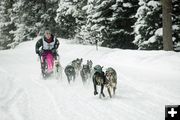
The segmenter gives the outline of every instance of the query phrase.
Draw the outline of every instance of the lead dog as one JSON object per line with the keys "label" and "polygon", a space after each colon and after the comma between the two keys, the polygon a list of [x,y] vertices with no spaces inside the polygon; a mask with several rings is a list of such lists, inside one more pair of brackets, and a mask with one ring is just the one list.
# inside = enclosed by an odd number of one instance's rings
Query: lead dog
{"label": "lead dog", "polygon": [[110,98],[112,97],[112,91],[113,89],[113,93],[115,96],[115,92],[117,84],[117,76],[116,72],[113,68],[109,67],[110,68],[107,68],[105,73],[106,79],[106,85]]}
{"label": "lead dog", "polygon": [[97,89],[97,85],[100,86],[101,86],[100,96],[103,95],[101,96],[105,97],[103,90],[104,88],[106,77],[103,71],[102,70],[103,67],[99,66],[101,65],[96,65],[94,68],[94,73],[92,79],[93,79],[94,91],[94,95],[97,95],[98,94]]}

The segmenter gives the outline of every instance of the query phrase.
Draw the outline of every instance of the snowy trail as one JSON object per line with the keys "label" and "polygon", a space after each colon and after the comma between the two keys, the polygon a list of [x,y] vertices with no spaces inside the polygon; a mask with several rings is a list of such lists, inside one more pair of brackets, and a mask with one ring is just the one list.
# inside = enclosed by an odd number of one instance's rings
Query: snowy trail
{"label": "snowy trail", "polygon": [[[1,111],[0,118],[3,120],[41,120],[39,119],[47,120],[54,119],[52,120],[57,120],[61,119],[59,109],[55,106],[57,106],[55,101],[53,97],[48,88],[41,84],[40,84],[32,79],[26,79],[29,81],[22,81],[23,79],[19,80],[14,77],[10,77],[12,78],[2,78],[0,79],[1,83],[1,86],[5,86],[0,89],[1,96],[0,103],[0,113]],[[8,75],[6,74],[0,76],[6,76]],[[2,96],[4,93],[4,97]],[[51,112],[48,111],[51,110]]]}
{"label": "snowy trail", "polygon": [[0,61],[5,61],[0,63],[0,116],[1,120],[69,120],[93,120],[91,119],[100,120],[120,120],[138,120],[142,119],[149,120],[164,120],[164,109],[166,104],[179,104],[180,98],[180,67],[179,69],[180,63],[179,61],[180,57],[179,53],[159,51],[137,51],[101,48],[97,51],[95,50],[95,46],[87,46],[71,44],[62,39],[59,50],[61,63],[63,68],[74,59],[79,58],[83,58],[85,63],[90,58],[94,64],[99,64],[104,66],[104,68],[111,67],[115,68],[118,74],[118,83],[116,95],[111,99],[108,97],[107,90],[104,90],[107,97],[103,99],[99,99],[99,97],[93,95],[93,87],[91,81],[88,85],[83,86],[79,75],[74,84],[68,85],[64,72],[62,80],[51,79],[47,80],[42,80],[40,72],[40,65],[34,50],[34,46],[37,39],[33,41],[23,43],[13,50],[0,51]]}

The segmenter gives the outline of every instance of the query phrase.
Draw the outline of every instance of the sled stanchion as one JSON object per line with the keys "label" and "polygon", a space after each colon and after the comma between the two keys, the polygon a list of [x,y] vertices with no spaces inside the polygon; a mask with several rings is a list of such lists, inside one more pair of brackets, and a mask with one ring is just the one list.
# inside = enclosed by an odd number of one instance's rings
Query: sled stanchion
{"label": "sled stanchion", "polygon": [[41,55],[38,55],[39,57],[41,68],[41,72],[43,79],[45,77],[43,71],[42,60]]}
{"label": "sled stanchion", "polygon": [[61,79],[62,81],[62,64],[61,66],[59,59],[59,55],[57,59],[57,60],[54,61],[54,77],[57,79]]}

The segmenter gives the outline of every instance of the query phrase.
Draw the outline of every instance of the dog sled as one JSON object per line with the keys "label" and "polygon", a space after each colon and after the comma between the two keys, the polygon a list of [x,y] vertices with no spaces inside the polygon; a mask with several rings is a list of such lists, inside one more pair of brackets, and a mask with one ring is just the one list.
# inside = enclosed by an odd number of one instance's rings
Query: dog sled
{"label": "dog sled", "polygon": [[55,77],[57,79],[62,79],[62,67],[59,61],[59,57],[58,55],[56,60],[55,60],[52,52],[50,51],[46,51],[39,56],[40,58],[41,69],[41,73],[43,78],[46,79],[50,77]]}

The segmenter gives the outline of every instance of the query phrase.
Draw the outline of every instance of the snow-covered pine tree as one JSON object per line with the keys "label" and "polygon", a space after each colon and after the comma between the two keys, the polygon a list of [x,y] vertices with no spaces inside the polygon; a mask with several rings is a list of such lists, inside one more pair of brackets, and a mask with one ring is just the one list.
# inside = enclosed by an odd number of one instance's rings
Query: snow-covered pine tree
{"label": "snow-covered pine tree", "polygon": [[24,23],[27,28],[28,28],[29,36],[31,37],[35,37],[36,34],[35,33],[40,31],[44,32],[42,31],[46,28],[53,30],[51,31],[56,33],[58,28],[58,27],[55,21],[56,11],[58,7],[58,0],[36,0],[26,1],[18,0],[22,5],[18,8],[23,12],[18,12],[21,17],[21,23]]}
{"label": "snow-covered pine tree", "polygon": [[111,18],[107,18],[110,24],[109,32],[108,30],[109,35],[108,39],[104,42],[105,46],[116,47],[126,49],[135,49],[136,47],[132,42],[134,39],[134,35],[132,26],[133,26],[136,19],[135,17],[136,11],[138,7],[138,1],[130,0],[116,0],[115,4],[112,5],[111,9],[113,10],[113,14]]}
{"label": "snow-covered pine tree", "polygon": [[37,21],[39,22],[40,20],[40,26],[42,26],[41,29],[44,27],[45,28],[49,28],[52,32],[58,36],[60,35],[59,28],[60,30],[60,28],[56,22],[55,19],[57,13],[56,12],[58,8],[58,6],[59,0],[37,0],[36,4],[39,5],[43,6],[44,10],[43,8],[43,13],[41,12],[37,12],[40,14],[40,18],[38,19],[41,19]]}
{"label": "snow-covered pine tree", "polygon": [[138,18],[134,25],[135,27],[134,31],[135,33],[135,39],[133,42],[137,45],[139,49],[151,49],[149,50],[155,49],[153,50],[161,49],[163,48],[162,43],[162,7],[159,0],[139,0],[139,4],[140,6],[137,11],[136,17]]}
{"label": "snow-covered pine tree", "polygon": [[86,26],[83,26],[85,30],[84,33],[86,35],[85,38],[89,41],[93,43],[97,40],[102,42],[102,46],[110,47],[127,48],[135,48],[135,46],[132,42],[134,38],[133,30],[132,25],[134,25],[135,18],[134,16],[138,7],[138,3],[137,1],[129,0],[97,0],[99,1],[93,0],[89,0],[87,6],[83,7],[86,11],[87,15],[87,22]]}
{"label": "snow-covered pine tree", "polygon": [[2,16],[1,21],[1,35],[2,33],[1,38],[3,37],[3,39],[7,41],[0,44],[5,44],[10,48],[12,48],[19,44],[20,42],[30,40],[34,37],[35,37],[37,32],[42,31],[47,27],[53,31],[51,32],[58,33],[58,26],[55,21],[56,11],[58,7],[58,0],[33,0],[29,1],[19,0],[4,0],[6,1],[1,1],[1,7],[2,11],[1,12]]}
{"label": "snow-covered pine tree", "polygon": [[[136,17],[138,18],[134,26],[135,38],[135,39],[133,42],[137,45],[139,49],[156,50],[158,50],[163,49],[162,36],[162,5],[160,1],[158,0],[139,0],[139,4],[140,6],[137,11]],[[172,15],[173,20],[172,18],[173,25],[172,23],[173,35],[172,33],[173,39],[174,47],[176,47],[180,46],[180,39],[179,41],[180,36],[179,31],[180,33],[180,15],[178,11],[180,10],[180,1],[178,0],[172,0],[172,6],[173,8]]]}
{"label": "snow-covered pine tree", "polygon": [[13,41],[7,46],[11,46],[9,47],[13,48],[23,41],[28,39],[27,38],[27,37],[29,33],[28,27],[26,26],[26,22],[31,20],[29,17],[27,20],[28,15],[26,13],[23,8],[24,8],[26,4],[20,0],[15,0],[14,4],[13,4],[11,13],[10,17],[11,21],[13,21],[15,28],[14,30],[10,30],[9,33],[13,35]]}
{"label": "snow-covered pine tree", "polygon": [[90,3],[89,2],[93,1],[91,0],[83,0],[77,4],[78,8],[77,6],[78,10],[77,8],[79,15],[80,16],[76,18],[77,26],[77,28],[75,38],[76,42],[85,44],[89,43],[90,40],[89,39],[90,37],[87,26],[87,19],[88,21],[87,16],[87,12],[86,10],[90,8],[88,8]]}
{"label": "snow-covered pine tree", "polygon": [[72,6],[72,2],[63,0],[61,0],[59,4],[59,8],[57,10],[56,22],[58,23],[61,29],[59,30],[61,34],[62,37],[65,38],[69,38],[74,36],[76,27],[75,20],[76,19],[72,16],[72,12],[74,12],[72,8],[73,4]]}
{"label": "snow-covered pine tree", "polygon": [[[109,27],[110,23],[109,22],[109,17],[110,19],[113,13],[113,10],[109,8],[115,3],[115,0],[100,0],[96,1],[94,0],[90,0],[86,10],[87,12],[87,22],[86,27],[87,25],[87,32],[88,30],[90,37],[91,35],[91,42],[100,41],[102,43],[109,39],[109,35],[108,30],[109,32]],[[108,46],[107,43],[106,46]]]}
{"label": "snow-covered pine tree", "polygon": [[32,33],[34,32],[36,20],[37,20],[35,16],[39,13],[33,8],[36,8],[36,0],[32,0],[30,3],[29,1],[15,0],[15,3],[13,5],[13,9],[11,14],[11,18],[12,20],[15,24],[16,29],[10,31],[10,33],[14,36],[13,41],[9,46],[11,46],[12,49],[14,47],[23,41],[31,40],[30,39],[30,37],[35,37],[35,33],[33,36]]}
{"label": "snow-covered pine tree", "polygon": [[84,19],[83,23],[80,27],[80,31],[76,34],[75,38],[77,41],[78,42],[82,44],[91,44],[89,43],[94,44],[95,42],[95,37],[93,35],[94,31],[91,30],[91,25],[92,15],[96,14],[95,13],[95,7],[94,9],[96,1],[97,0],[87,0],[85,5],[83,6],[82,7],[83,16],[85,16]]}
{"label": "snow-covered pine tree", "polygon": [[11,47],[9,46],[8,46],[13,40],[13,35],[9,33],[10,31],[15,29],[14,22],[12,21],[10,17],[12,12],[12,7],[14,3],[14,1],[12,0],[1,0],[0,3],[0,49],[7,49]]}
{"label": "snow-covered pine tree", "polygon": [[67,38],[74,38],[75,35],[79,32],[80,32],[80,27],[84,24],[85,18],[83,10],[82,12],[82,8],[87,2],[87,0],[61,0],[59,4],[59,8],[57,10],[56,22],[59,24],[60,28],[60,33],[62,37]]}

